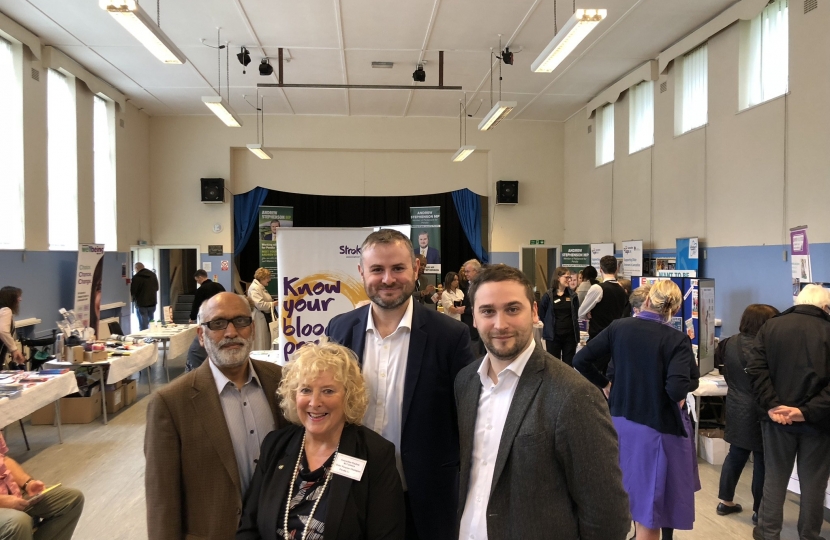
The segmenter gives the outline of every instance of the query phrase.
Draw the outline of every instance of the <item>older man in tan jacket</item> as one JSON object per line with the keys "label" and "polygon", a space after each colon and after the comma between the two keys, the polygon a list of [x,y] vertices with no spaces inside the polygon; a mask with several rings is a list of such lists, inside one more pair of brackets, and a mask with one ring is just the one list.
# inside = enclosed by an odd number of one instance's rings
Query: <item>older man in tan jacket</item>
{"label": "older man in tan jacket", "polygon": [[199,337],[207,351],[209,360],[152,395],[148,408],[145,438],[146,473],[145,477],[148,535],[150,540],[168,540],[198,539],[229,540],[234,537],[242,510],[242,498],[258,461],[261,442],[269,432],[286,425],[275,395],[281,376],[281,367],[266,362],[252,361],[249,357],[255,331],[248,304],[244,299],[231,293],[220,293],[204,303],[199,312]]}

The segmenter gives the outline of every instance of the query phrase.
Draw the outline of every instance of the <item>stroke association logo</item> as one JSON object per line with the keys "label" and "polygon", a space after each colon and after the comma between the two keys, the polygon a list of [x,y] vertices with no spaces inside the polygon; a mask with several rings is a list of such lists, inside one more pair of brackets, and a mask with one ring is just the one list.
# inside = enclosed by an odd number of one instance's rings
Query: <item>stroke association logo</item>
{"label": "stroke association logo", "polygon": [[361,254],[361,250],[360,246],[350,247],[342,244],[339,248],[339,254],[344,255],[348,258],[358,258]]}

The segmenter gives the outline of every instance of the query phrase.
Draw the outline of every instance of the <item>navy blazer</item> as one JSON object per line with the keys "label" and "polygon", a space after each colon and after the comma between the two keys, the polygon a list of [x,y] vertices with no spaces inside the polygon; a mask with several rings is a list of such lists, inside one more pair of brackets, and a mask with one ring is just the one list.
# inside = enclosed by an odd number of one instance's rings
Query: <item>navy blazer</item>
{"label": "navy blazer", "polygon": [[[428,246],[426,256],[427,264],[441,264],[440,252],[435,247]],[[420,247],[416,246],[413,250],[416,257],[420,254]]]}
{"label": "navy blazer", "polygon": [[[402,411],[401,456],[408,492],[409,501],[419,537],[434,540],[452,540],[454,536],[458,491],[460,457],[459,452],[459,439],[453,387],[455,378],[461,369],[475,360],[470,345],[470,336],[466,325],[438,312],[426,308],[417,302],[413,302],[413,315],[405,377]],[[330,338],[354,351],[362,362],[371,304],[333,318],[325,332]]]}

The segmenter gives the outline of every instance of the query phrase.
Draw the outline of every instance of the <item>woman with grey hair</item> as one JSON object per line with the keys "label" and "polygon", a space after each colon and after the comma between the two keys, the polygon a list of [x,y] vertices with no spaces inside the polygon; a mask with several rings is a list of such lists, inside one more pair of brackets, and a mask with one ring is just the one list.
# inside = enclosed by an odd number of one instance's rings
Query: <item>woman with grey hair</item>
{"label": "woman with grey hair", "polygon": [[237,540],[333,539],[338,540],[404,540],[406,519],[403,490],[396,464],[394,445],[373,431],[361,425],[368,403],[366,387],[355,355],[351,350],[323,339],[320,344],[303,345],[284,368],[278,393],[283,414],[293,425],[271,433],[264,440],[256,470],[245,498]]}

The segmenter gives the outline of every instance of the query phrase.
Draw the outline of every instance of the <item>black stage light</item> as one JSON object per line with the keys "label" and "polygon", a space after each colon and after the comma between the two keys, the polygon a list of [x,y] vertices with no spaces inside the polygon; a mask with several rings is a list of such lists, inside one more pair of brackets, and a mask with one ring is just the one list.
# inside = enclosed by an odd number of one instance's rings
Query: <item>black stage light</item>
{"label": "black stage light", "polygon": [[506,47],[502,53],[502,59],[503,63],[509,65],[513,65],[513,53],[509,51],[509,47]]}
{"label": "black stage light", "polygon": [[251,58],[248,50],[244,47],[242,47],[240,52],[237,55],[238,60],[243,66],[243,74],[247,73],[246,72],[245,67],[251,62]]}
{"label": "black stage light", "polygon": [[265,76],[269,76],[273,74],[273,68],[270,64],[268,58],[263,58],[259,66],[259,71],[260,75]]}
{"label": "black stage light", "polygon": [[418,65],[412,76],[415,82],[425,82],[426,78],[426,74],[423,68],[423,64],[418,64]]}

